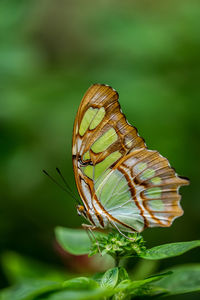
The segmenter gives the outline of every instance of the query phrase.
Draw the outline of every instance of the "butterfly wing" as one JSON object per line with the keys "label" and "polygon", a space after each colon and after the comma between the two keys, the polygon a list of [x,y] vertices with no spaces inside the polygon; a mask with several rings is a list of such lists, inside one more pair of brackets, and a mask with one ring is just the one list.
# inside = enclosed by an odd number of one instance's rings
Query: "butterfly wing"
{"label": "butterfly wing", "polygon": [[124,115],[121,111],[118,99],[118,93],[109,86],[96,84],[88,89],[80,105],[74,125],[73,140],[73,163],[76,182],[80,195],[86,208],[92,208],[96,211],[97,215],[106,214],[112,225],[116,225],[124,231],[142,231],[145,227],[162,226],[170,226],[174,219],[182,214],[182,210],[180,206],[180,196],[177,191],[181,185],[188,184],[188,181],[177,176],[174,171],[170,166],[166,158],[162,157],[158,152],[147,149],[143,139],[138,135],[137,130],[128,123]]}
{"label": "butterfly wing", "polygon": [[124,156],[134,148],[138,148],[145,147],[144,141],[137,133],[137,129],[128,124],[124,115],[122,114],[118,100],[118,93],[110,87],[106,85],[95,84],[90,87],[84,96],[78,110],[74,125],[72,148],[74,173],[77,186],[80,195],[86,207],[91,206],[91,196],[93,195],[94,181],[109,167],[117,162],[120,158]]}
{"label": "butterfly wing", "polygon": [[101,178],[95,183],[97,197],[109,215],[113,223],[123,231],[130,231],[130,229],[140,232],[146,227],[167,227],[171,225],[174,219],[183,214],[183,211],[180,205],[180,196],[178,192],[180,186],[188,184],[188,180],[183,178],[178,177],[174,170],[170,166],[168,160],[160,155],[157,151],[153,151],[143,148],[133,151],[123,158],[114,166],[110,172],[106,174],[102,174]]}
{"label": "butterfly wing", "polygon": [[119,151],[123,157],[132,148],[138,148],[145,147],[144,141],[137,133],[137,129],[128,124],[124,115],[121,111],[118,99],[118,93],[109,86],[96,84],[90,87],[83,98],[78,111],[74,126],[73,141],[73,151],[74,155],[79,155],[82,162],[86,161],[90,159],[94,165],[102,161],[111,153],[115,151]]}

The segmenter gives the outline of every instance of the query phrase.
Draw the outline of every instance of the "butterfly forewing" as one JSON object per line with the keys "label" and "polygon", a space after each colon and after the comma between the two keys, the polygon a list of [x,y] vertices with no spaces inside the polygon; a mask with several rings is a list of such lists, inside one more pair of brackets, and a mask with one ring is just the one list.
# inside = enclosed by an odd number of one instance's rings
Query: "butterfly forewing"
{"label": "butterfly forewing", "polygon": [[[96,217],[101,224],[109,223],[112,226],[119,228],[123,231],[142,231],[145,227],[162,226],[170,226],[173,220],[182,214],[182,210],[180,206],[180,196],[177,191],[181,185],[188,184],[188,180],[178,177],[174,171],[170,166],[167,159],[163,157],[156,151],[152,151],[147,149],[143,139],[137,134],[137,129],[129,124],[121,111],[118,99],[118,93],[110,87],[106,85],[95,84],[89,88],[82,100],[75,121],[73,135],[73,163],[76,182],[80,195],[87,210],[93,210]],[[97,221],[91,220],[94,225],[98,226]]]}
{"label": "butterfly forewing", "polygon": [[86,93],[80,105],[75,124],[73,145],[76,145],[76,153],[78,152],[81,157],[82,161],[89,159],[95,164],[104,160],[109,155],[115,151],[118,151],[120,156],[124,156],[132,147],[144,147],[143,139],[138,136],[137,130],[128,124],[124,116],[121,112],[118,100],[118,93],[108,86],[102,85],[93,85]]}

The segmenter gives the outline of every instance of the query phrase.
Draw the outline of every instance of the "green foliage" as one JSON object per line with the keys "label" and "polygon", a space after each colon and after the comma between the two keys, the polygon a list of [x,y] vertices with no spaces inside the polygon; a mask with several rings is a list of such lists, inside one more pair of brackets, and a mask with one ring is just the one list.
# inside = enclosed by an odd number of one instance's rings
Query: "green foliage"
{"label": "green foliage", "polygon": [[102,287],[107,287],[114,288],[116,286],[118,279],[118,268],[115,268],[111,269],[106,272],[105,273],[102,277],[101,284]]}
{"label": "green foliage", "polygon": [[69,228],[57,227],[55,231],[57,240],[64,249],[72,254],[76,255],[80,255],[87,254],[91,246],[91,243],[89,239],[86,231],[84,230],[71,229]]}
{"label": "green foliage", "polygon": [[[14,284],[11,288],[1,291],[0,296],[0,300],[69,300],[85,300],[89,299],[120,300],[132,299],[139,296],[154,297],[167,295],[168,296],[200,291],[200,264],[176,266],[170,269],[140,280],[132,280],[129,276],[125,267],[116,267],[109,269],[104,273],[95,275],[91,277],[79,277],[68,279],[61,270],[54,273],[54,278],[51,272],[47,272],[45,277],[37,276],[38,264],[34,264],[13,253],[9,253],[3,256],[3,263],[5,271],[9,272]],[[200,246],[199,241],[188,242],[169,244],[159,246],[149,249],[145,249],[143,237],[139,234],[129,234],[129,240],[118,233],[100,234],[95,234],[95,238],[92,244],[87,234],[84,230],[78,230],[59,227],[55,230],[57,240],[65,250],[73,254],[78,255],[88,253],[92,256],[100,250],[102,255],[109,254],[117,260],[123,257],[140,257],[147,260],[160,259],[177,256],[186,252],[195,247]],[[33,269],[28,273],[29,266]],[[56,276],[60,272],[61,276]]]}
{"label": "green foliage", "polygon": [[129,279],[129,276],[124,268],[114,268],[107,271],[101,276],[101,280],[97,280],[87,277],[80,277],[64,281],[54,282],[42,279],[38,280],[34,279],[25,280],[21,283],[19,283],[12,287],[0,292],[0,300],[37,300],[41,299],[56,300],[68,300],[105,299],[121,300],[124,299],[132,299],[137,296],[145,296],[172,295],[198,291],[200,290],[200,265],[189,266],[173,267],[171,272],[167,272],[153,276],[143,280],[134,281]]}
{"label": "green foliage", "polygon": [[[158,290],[160,294],[162,293],[166,293],[166,290],[163,289],[159,287],[156,289],[154,289],[151,288],[150,283],[155,282],[156,282],[169,275],[169,273],[164,273],[166,274],[162,274],[155,276],[153,276],[149,278],[142,280],[135,281],[127,280],[122,281],[118,286],[117,285],[116,291],[121,295],[123,291],[124,297],[128,295],[142,296],[145,295],[151,296],[158,293]],[[156,290],[156,292],[155,294],[155,290]]]}
{"label": "green foliage", "polygon": [[150,249],[146,249],[145,244],[143,238],[140,234],[136,233],[132,234],[128,234],[129,240],[117,232],[111,232],[106,235],[102,233],[94,232],[95,238],[92,244],[85,230],[69,229],[70,228],[57,227],[55,232],[58,241],[63,248],[64,249],[72,254],[77,255],[88,254],[91,256],[98,253],[100,249],[100,251],[102,256],[108,254],[115,258],[119,259],[123,257],[140,257],[145,259],[154,260],[164,259],[172,257],[181,255],[188,251],[192,249],[200,246],[200,240],[195,241],[172,243],[157,246]]}
{"label": "green foliage", "polygon": [[200,241],[198,240],[194,241],[184,242],[172,243],[166,244],[154,247],[144,252],[140,255],[142,258],[154,260],[167,258],[181,255],[188,251],[192,249],[200,246]]}
{"label": "green foliage", "polygon": [[64,280],[70,276],[71,277],[72,275],[61,269],[55,268],[55,265],[54,267],[50,267],[49,265],[24,256],[23,257],[20,255],[14,252],[7,252],[2,255],[1,259],[2,263],[2,267],[7,278],[11,284],[17,282],[23,282],[24,280],[31,279],[44,279],[54,281],[60,280]]}
{"label": "green foliage", "polygon": [[199,292],[200,290],[200,264],[194,264],[190,265],[184,265],[172,267],[170,270],[172,272],[171,275],[160,280],[158,284],[153,285],[153,286],[165,289],[168,293],[169,295],[182,294],[192,292]]}
{"label": "green foliage", "polygon": [[31,279],[33,280],[25,280],[21,283],[19,283],[14,286],[10,288],[4,289],[6,290],[1,291],[0,296],[0,300],[28,300],[36,299],[39,295],[46,293],[51,291],[58,290],[62,287],[62,283],[58,282],[54,282],[43,280],[37,280]]}
{"label": "green foliage", "polygon": [[115,258],[119,259],[124,257],[137,256],[141,256],[143,252],[145,252],[146,249],[144,241],[141,235],[137,233],[131,234],[127,234],[128,238],[127,238],[116,232],[115,233],[111,232],[107,234],[109,235],[99,235],[97,238],[97,242],[94,242],[91,247],[89,254],[91,256],[98,253],[100,249],[100,251],[102,256],[106,254],[108,254]]}
{"label": "green foliage", "polygon": [[[16,284],[14,287],[1,292],[0,296],[0,300],[6,300],[10,299],[15,300],[27,300],[46,299],[50,300],[55,299],[70,300],[74,299],[78,300],[93,299],[111,299],[126,299],[130,295],[141,295],[146,294],[152,295],[152,291],[148,288],[149,292],[147,293],[147,284],[157,281],[168,274],[154,276],[146,280],[134,281],[130,280],[126,271],[124,268],[114,268],[107,271],[102,275],[101,280],[95,281],[93,278],[83,277],[76,278],[62,282],[53,282],[41,279],[39,280],[34,279],[30,280],[25,280],[21,283]],[[155,290],[158,287],[154,287]]]}
{"label": "green foliage", "polygon": [[[45,265],[23,257],[12,252],[8,252],[3,255],[2,260],[4,270],[13,286],[1,291],[0,296],[0,300],[69,300],[106,299],[119,300],[132,299],[139,296],[154,297],[166,295],[170,296],[174,295],[200,291],[200,264],[176,266],[162,271],[158,274],[139,280],[133,280],[129,275],[125,267],[115,267],[107,270],[106,272],[89,277],[78,277],[70,278],[70,275],[58,269],[51,270]],[[195,241],[162,245],[148,249],[145,247],[143,237],[139,234],[130,234],[128,239],[116,232],[112,232],[108,234],[95,233],[95,238],[92,243],[85,230],[58,227],[55,231],[57,240],[63,248],[70,253],[78,255],[86,253],[92,255],[97,254],[100,248],[102,255],[108,254],[115,258],[118,263],[119,258],[130,257],[136,257],[141,258],[145,261],[162,259],[180,255],[196,247],[200,246],[199,241]],[[143,271],[145,267],[143,263],[142,267]],[[147,269],[149,268],[147,263]]]}

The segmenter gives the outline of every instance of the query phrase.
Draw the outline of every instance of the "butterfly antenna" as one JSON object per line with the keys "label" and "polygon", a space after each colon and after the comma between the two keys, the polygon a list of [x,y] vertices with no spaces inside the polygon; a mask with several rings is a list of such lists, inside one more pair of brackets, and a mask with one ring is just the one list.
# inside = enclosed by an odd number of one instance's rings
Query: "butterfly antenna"
{"label": "butterfly antenna", "polygon": [[71,191],[66,189],[60,184],[50,175],[46,172],[48,171],[43,170],[43,173],[48,176],[51,180],[52,181],[64,191],[68,194],[79,204],[81,204],[79,200],[73,195]]}
{"label": "butterfly antenna", "polygon": [[64,183],[71,193],[73,193],[73,192],[70,186],[62,174],[59,168],[57,166],[56,170],[59,175]]}
{"label": "butterfly antenna", "polygon": [[64,183],[66,187],[69,191],[70,194],[73,195],[74,198],[76,198],[75,194],[74,193],[69,184],[62,174],[59,168],[57,166],[56,170]]}

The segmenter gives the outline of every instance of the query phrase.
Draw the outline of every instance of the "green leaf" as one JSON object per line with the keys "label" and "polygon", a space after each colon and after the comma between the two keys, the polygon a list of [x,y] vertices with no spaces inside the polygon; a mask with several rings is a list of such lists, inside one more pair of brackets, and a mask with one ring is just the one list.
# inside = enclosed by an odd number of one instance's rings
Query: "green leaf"
{"label": "green leaf", "polygon": [[[118,278],[117,282],[118,284],[122,281],[127,281],[129,278],[127,271],[122,267],[119,267],[118,270]],[[122,290],[118,291],[120,290],[114,291],[114,293],[113,300],[122,300],[124,299],[129,300],[129,298],[126,292],[125,293],[123,289]]]}
{"label": "green leaf", "polygon": [[1,291],[0,296],[0,300],[32,300],[36,297],[42,294],[50,291],[54,291],[62,288],[62,284],[60,283],[43,280],[28,280],[30,281],[25,281],[12,287]]}
{"label": "green leaf", "polygon": [[165,289],[170,295],[181,294],[200,291],[200,264],[195,264],[191,265],[186,265],[178,266],[171,268],[172,274],[166,278],[162,278],[158,283],[154,284],[152,284],[152,286]]}
{"label": "green leaf", "polygon": [[114,288],[116,285],[118,281],[118,278],[119,270],[116,266],[116,268],[108,269],[110,270],[106,271],[101,280],[101,286],[104,287]]}
{"label": "green leaf", "polygon": [[86,231],[81,229],[73,229],[61,227],[57,227],[55,230],[56,238],[59,243],[62,247],[65,250],[74,255],[81,255],[88,254],[91,246],[91,244],[90,240]]}
{"label": "green leaf", "polygon": [[99,284],[95,281],[94,280],[87,277],[80,277],[76,278],[73,279],[69,280],[68,280],[63,283],[63,287],[65,288],[74,289],[91,289],[99,287]]}
{"label": "green leaf", "polygon": [[118,274],[118,283],[119,283],[124,280],[128,280],[129,278],[129,276],[125,268],[121,267],[119,267],[118,270],[119,271]]}
{"label": "green leaf", "polygon": [[129,280],[124,280],[118,284],[116,288],[115,289],[115,293],[114,300],[130,299],[128,298],[131,294],[132,295],[138,296],[147,295],[149,296],[163,293],[166,291],[162,288],[154,287],[149,286],[150,283],[161,280],[163,277],[167,276],[172,273],[171,272],[167,272],[167,273],[153,276],[144,280],[133,281]]}
{"label": "green leaf", "polygon": [[99,273],[95,273],[92,277],[93,281],[94,279],[99,285],[101,282],[101,280],[105,273],[103,272],[97,272]]}
{"label": "green leaf", "polygon": [[[87,254],[90,252],[91,244],[88,234],[85,229],[76,229],[61,227],[56,227],[55,232],[56,238],[58,242],[62,247],[65,250],[74,255],[82,255]],[[98,232],[94,232],[95,237],[105,236],[105,234]]]}
{"label": "green leaf", "polygon": [[195,241],[185,242],[171,243],[158,246],[157,246],[145,251],[146,252],[141,253],[140,257],[144,258],[145,259],[149,259],[154,260],[163,259],[171,257],[178,256],[196,247],[199,247],[200,245],[200,241],[198,240]]}
{"label": "green leaf", "polygon": [[170,275],[171,273],[172,272],[167,272],[165,273],[156,275],[143,280],[132,281],[130,280],[125,280],[118,284],[118,287],[117,285],[116,290],[125,290],[123,289],[129,290],[130,293],[134,292],[137,289],[152,282],[158,281],[165,277]]}
{"label": "green leaf", "polygon": [[107,297],[112,296],[113,292],[106,289],[100,288],[96,288],[98,289],[88,290],[76,290],[78,291],[73,290],[69,290],[61,291],[51,294],[47,297],[46,296],[45,300],[89,300],[89,299],[93,300],[98,299],[98,300],[103,299],[107,299],[103,297]]}
{"label": "green leaf", "polygon": [[14,252],[8,251],[9,252],[5,252],[2,256],[2,264],[4,272],[5,273],[7,278],[11,284],[14,284],[29,279],[44,279],[54,281],[63,281],[69,278],[69,274],[68,274],[62,270],[56,269],[51,267],[47,264],[38,261],[31,258],[22,256]]}

